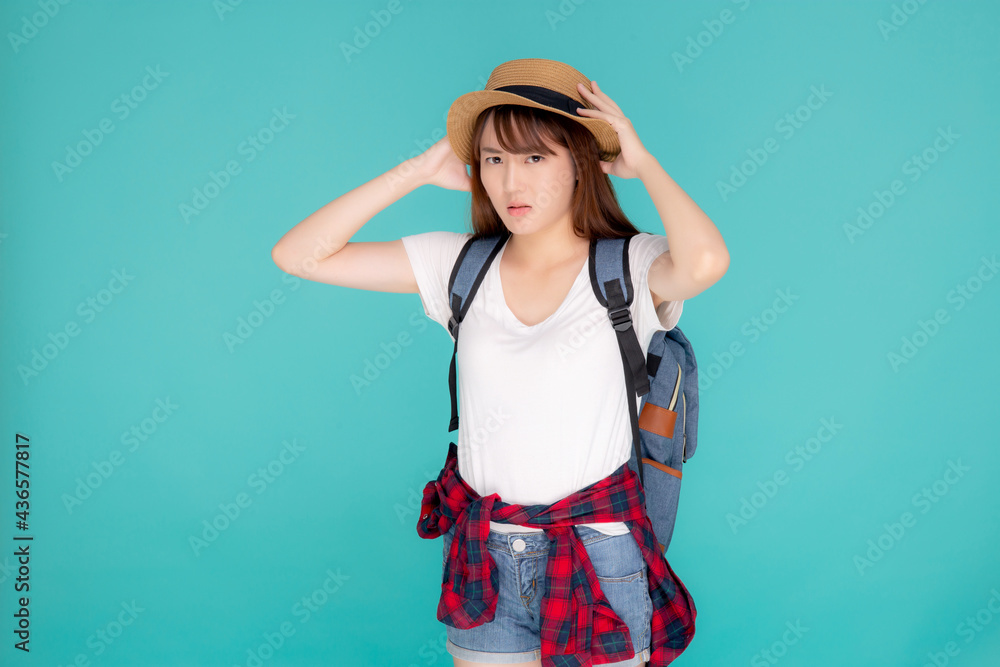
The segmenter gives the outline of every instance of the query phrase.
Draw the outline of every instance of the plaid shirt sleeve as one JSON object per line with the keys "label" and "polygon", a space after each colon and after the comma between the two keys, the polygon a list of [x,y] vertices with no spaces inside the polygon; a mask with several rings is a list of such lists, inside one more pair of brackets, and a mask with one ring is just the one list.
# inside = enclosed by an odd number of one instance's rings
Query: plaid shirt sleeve
{"label": "plaid shirt sleeve", "polygon": [[644,497],[638,477],[626,464],[607,477],[550,505],[520,505],[504,503],[496,493],[481,498],[457,473],[457,445],[450,443],[447,460],[438,478],[425,486],[417,532],[424,539],[436,538],[456,524],[456,531],[450,549],[436,618],[453,627],[467,629],[493,620],[496,611],[499,573],[486,547],[490,521],[532,525],[544,529],[553,545],[546,566],[546,593],[541,602],[541,643],[543,667],[583,667],[628,659],[634,656],[629,629],[612,609],[601,589],[587,551],[572,528],[573,524],[624,521],[640,548],[647,563],[649,591],[653,606],[650,667],[666,667],[687,648],[694,636],[696,610],[693,600],[662,554],[645,510]]}

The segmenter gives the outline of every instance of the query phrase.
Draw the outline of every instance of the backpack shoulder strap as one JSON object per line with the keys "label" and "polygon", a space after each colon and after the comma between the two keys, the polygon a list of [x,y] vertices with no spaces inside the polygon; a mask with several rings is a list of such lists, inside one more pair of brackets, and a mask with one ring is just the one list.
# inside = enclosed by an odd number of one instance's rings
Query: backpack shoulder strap
{"label": "backpack shoulder strap", "polygon": [[[629,411],[637,463],[642,461],[637,410],[634,397],[646,395],[650,389],[646,362],[631,317],[629,307],[635,297],[629,267],[628,247],[631,237],[617,239],[603,238],[592,240],[590,252],[590,280],[598,302],[605,306],[616,333],[624,368]],[[643,483],[642,465],[638,465],[640,479]]]}
{"label": "backpack shoulder strap", "polygon": [[449,373],[449,384],[451,396],[451,415],[448,432],[458,429],[457,391],[456,384],[456,358],[460,325],[467,313],[472,301],[492,262],[511,232],[502,233],[480,237],[473,236],[466,241],[453,266],[448,285],[448,299],[452,314],[449,320],[448,329],[454,340],[454,346]]}

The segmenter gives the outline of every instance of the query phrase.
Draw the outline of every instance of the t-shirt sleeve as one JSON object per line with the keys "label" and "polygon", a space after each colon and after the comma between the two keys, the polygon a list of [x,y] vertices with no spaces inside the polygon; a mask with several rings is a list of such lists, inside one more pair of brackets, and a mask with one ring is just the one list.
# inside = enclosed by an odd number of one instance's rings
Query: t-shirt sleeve
{"label": "t-shirt sleeve", "polygon": [[635,291],[632,305],[630,309],[639,339],[644,349],[648,349],[648,344],[656,330],[668,331],[676,326],[682,313],[684,300],[662,302],[658,308],[654,309],[652,296],[648,284],[648,272],[654,260],[669,249],[667,238],[663,235],[641,233],[632,237],[629,243],[629,269]]}
{"label": "t-shirt sleeve", "polygon": [[454,264],[464,245],[473,234],[447,231],[432,231],[418,234],[405,236],[401,238],[417,283],[420,298],[426,315],[443,326],[447,332],[451,311],[448,301],[448,283]]}

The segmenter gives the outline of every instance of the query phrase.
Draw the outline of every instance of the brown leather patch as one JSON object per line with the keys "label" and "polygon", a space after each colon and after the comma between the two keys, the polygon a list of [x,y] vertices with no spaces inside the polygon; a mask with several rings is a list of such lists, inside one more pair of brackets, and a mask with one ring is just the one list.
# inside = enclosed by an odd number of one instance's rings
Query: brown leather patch
{"label": "brown leather patch", "polygon": [[674,476],[681,480],[682,476],[682,472],[675,469],[645,457],[642,460],[644,464],[649,464],[666,473]]}
{"label": "brown leather patch", "polygon": [[669,438],[673,437],[674,430],[677,417],[677,412],[651,403],[648,400],[644,405],[639,417],[638,422],[639,428]]}

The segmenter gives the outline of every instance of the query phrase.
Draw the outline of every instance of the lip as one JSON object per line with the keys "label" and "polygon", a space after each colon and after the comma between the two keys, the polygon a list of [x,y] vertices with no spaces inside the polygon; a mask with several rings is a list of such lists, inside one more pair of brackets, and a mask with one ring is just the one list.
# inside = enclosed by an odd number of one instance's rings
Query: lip
{"label": "lip", "polygon": [[515,201],[508,205],[507,209],[514,208],[531,208],[527,204],[520,202]]}

